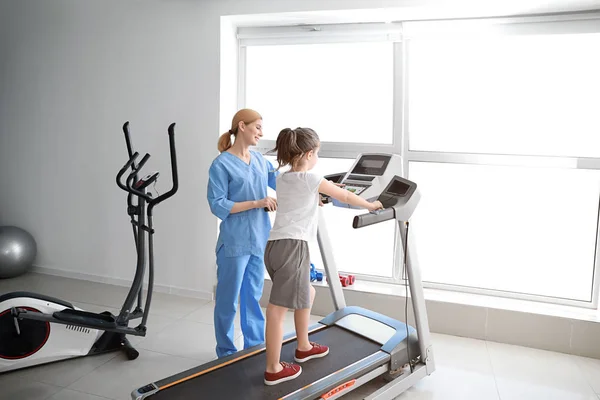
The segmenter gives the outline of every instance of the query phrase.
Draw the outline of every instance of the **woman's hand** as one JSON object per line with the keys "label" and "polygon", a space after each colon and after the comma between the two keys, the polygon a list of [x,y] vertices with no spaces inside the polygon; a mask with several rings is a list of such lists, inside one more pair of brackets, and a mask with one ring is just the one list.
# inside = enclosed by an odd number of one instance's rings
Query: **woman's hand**
{"label": "woman's hand", "polygon": [[265,209],[269,211],[275,211],[277,208],[277,202],[275,198],[269,197],[268,196],[258,201],[258,207],[256,208],[261,208]]}

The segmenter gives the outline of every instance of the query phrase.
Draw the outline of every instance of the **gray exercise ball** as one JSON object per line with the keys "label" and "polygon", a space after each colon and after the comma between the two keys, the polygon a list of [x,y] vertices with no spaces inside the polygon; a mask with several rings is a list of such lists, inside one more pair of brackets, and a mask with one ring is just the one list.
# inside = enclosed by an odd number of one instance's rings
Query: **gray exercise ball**
{"label": "gray exercise ball", "polygon": [[10,278],[18,276],[26,272],[32,265],[35,259],[37,252],[37,246],[35,241],[31,234],[20,228],[13,226],[2,226],[0,229],[0,278]]}

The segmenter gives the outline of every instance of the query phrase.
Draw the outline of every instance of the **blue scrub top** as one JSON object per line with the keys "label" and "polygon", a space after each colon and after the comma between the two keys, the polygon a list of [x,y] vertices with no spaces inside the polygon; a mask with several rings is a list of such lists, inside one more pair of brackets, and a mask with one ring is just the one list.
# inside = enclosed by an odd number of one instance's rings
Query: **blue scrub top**
{"label": "blue scrub top", "polygon": [[270,162],[258,152],[251,151],[251,159],[249,164],[229,152],[222,152],[213,162],[209,170],[209,177],[207,195],[208,203],[213,214],[221,219],[220,230],[216,248],[217,253],[222,246],[226,256],[230,257],[248,255],[263,257],[271,226],[269,215],[262,207],[232,214],[230,212],[235,202],[239,202],[264,199],[267,195],[267,185],[275,190],[276,186],[276,177],[278,173]]}

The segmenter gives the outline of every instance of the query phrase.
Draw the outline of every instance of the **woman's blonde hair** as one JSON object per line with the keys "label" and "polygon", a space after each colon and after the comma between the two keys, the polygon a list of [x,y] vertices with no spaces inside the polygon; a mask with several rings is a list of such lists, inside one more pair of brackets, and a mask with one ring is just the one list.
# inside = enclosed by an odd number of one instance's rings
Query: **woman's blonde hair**
{"label": "woman's blonde hair", "polygon": [[232,134],[234,137],[237,135],[240,121],[246,123],[244,124],[249,124],[263,118],[257,111],[250,109],[240,109],[234,116],[232,120],[231,129],[227,132],[221,135],[218,142],[218,148],[219,152],[224,152],[232,146],[232,142],[231,138]]}

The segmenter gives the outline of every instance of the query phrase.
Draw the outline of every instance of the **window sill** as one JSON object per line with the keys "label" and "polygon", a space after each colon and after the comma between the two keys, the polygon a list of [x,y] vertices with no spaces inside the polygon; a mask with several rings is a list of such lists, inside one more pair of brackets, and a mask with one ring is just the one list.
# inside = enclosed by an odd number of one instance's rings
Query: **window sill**
{"label": "window sill", "polygon": [[[584,321],[600,323],[600,310],[589,309],[578,307],[507,298],[437,289],[424,288],[425,300],[443,303],[451,303],[477,307],[498,309],[502,310],[520,312]],[[342,290],[401,297],[405,297],[405,289],[404,285],[357,280],[354,284]],[[314,287],[329,288],[324,279],[322,282],[311,282]],[[267,276],[266,280],[270,280]]]}

